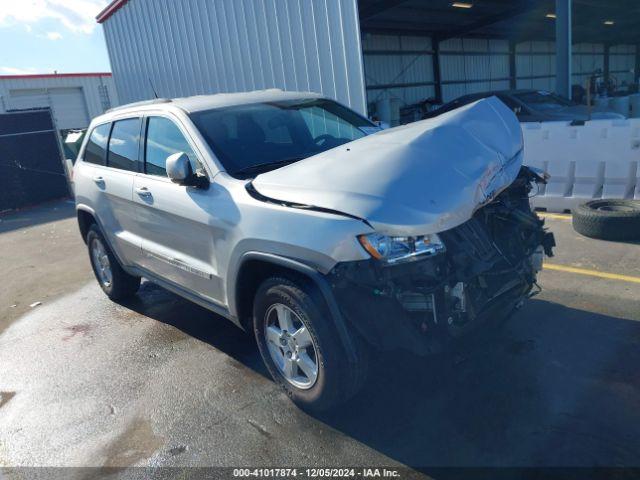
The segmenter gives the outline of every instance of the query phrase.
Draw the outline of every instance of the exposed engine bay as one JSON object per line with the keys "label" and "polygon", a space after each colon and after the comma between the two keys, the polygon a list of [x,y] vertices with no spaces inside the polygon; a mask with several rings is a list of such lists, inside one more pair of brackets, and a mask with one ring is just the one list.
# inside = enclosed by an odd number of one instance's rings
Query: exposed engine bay
{"label": "exposed engine bay", "polygon": [[[460,335],[490,319],[504,317],[520,306],[524,300],[540,291],[535,277],[542,268],[543,255],[552,256],[555,243],[553,234],[545,230],[544,223],[530,208],[529,197],[538,184],[545,183],[545,178],[527,167],[522,167],[515,181],[487,204],[478,209],[471,219],[456,227],[438,234],[447,248],[444,253],[421,258],[409,263],[394,265],[383,265],[373,260],[338,264],[328,276],[347,318],[360,333],[373,344],[384,349],[402,347],[418,353],[428,353],[439,349],[447,340]],[[405,322],[406,329],[398,329],[398,322]]]}

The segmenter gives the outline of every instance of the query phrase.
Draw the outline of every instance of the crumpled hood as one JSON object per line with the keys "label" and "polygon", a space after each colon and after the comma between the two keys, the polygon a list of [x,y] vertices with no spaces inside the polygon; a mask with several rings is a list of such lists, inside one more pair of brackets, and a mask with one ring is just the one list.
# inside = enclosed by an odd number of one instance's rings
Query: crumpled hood
{"label": "crumpled hood", "polygon": [[273,171],[258,175],[251,183],[259,193],[272,199],[303,204],[346,213],[366,220],[380,233],[395,235],[420,235],[448,230],[468,220],[479,207],[487,203],[515,180],[521,167],[523,142],[520,124],[514,114],[497,98],[491,96],[434,118],[379,132]]}

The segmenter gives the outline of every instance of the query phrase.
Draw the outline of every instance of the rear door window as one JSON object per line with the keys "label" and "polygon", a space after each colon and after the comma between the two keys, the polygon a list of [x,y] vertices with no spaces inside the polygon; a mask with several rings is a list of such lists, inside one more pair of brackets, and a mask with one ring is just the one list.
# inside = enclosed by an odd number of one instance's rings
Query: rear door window
{"label": "rear door window", "polygon": [[92,132],[87,143],[83,159],[85,162],[100,165],[105,165],[106,157],[106,151],[111,123],[96,126]]}
{"label": "rear door window", "polygon": [[176,124],[168,118],[162,117],[150,117],[148,120],[145,151],[145,173],[152,175],[166,176],[166,170],[165,166],[167,157],[178,152],[183,152],[189,157],[193,171],[197,171],[197,164],[195,155],[188,142]]}
{"label": "rear door window", "polygon": [[107,161],[107,166],[133,172],[137,171],[140,129],[140,118],[121,120],[115,122],[110,136]]}

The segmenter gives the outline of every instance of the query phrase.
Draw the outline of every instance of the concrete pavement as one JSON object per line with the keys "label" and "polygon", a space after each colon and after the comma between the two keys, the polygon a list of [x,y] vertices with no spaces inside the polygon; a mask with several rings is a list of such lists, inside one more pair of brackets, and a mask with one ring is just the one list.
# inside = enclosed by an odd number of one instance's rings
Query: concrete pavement
{"label": "concrete pavement", "polygon": [[[314,418],[295,408],[268,377],[251,338],[224,320],[147,282],[132,302],[120,305],[109,302],[93,279],[84,246],[77,231],[71,205],[60,203],[0,218],[0,271],[4,272],[0,300],[0,465],[121,466],[137,465],[164,466],[406,465],[427,469],[440,466],[640,466],[640,298],[640,284],[548,270],[541,275],[542,294],[528,302],[503,328],[481,331],[447,358],[419,358],[399,352],[383,356],[374,365],[378,373],[362,393],[337,413]],[[574,233],[567,219],[548,219],[558,239],[558,254],[552,263],[640,276],[640,246],[588,240]]]}

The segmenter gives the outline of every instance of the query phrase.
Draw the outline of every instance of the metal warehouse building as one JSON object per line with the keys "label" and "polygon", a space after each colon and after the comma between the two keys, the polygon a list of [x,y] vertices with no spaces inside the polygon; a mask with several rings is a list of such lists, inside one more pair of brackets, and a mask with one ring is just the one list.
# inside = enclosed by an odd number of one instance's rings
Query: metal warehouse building
{"label": "metal warehouse building", "polygon": [[68,74],[49,74],[0,76],[0,113],[8,111],[38,108],[51,108],[56,125],[59,130],[86,128],[92,118],[103,113],[107,109],[118,105],[118,97],[112,77],[110,73],[70,73]]}
{"label": "metal warehouse building", "polygon": [[385,101],[408,105],[430,97],[444,103],[466,93],[498,89],[527,88],[555,90],[570,97],[572,84],[582,84],[598,69],[621,85],[637,83],[640,72],[640,2],[630,0],[349,0],[115,0],[96,18],[103,26],[116,85],[122,103],[151,98],[155,94],[165,97],[271,88],[319,91],[342,102],[363,113],[371,113]]}

